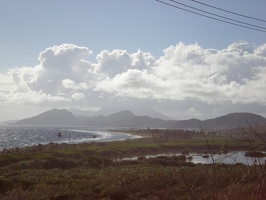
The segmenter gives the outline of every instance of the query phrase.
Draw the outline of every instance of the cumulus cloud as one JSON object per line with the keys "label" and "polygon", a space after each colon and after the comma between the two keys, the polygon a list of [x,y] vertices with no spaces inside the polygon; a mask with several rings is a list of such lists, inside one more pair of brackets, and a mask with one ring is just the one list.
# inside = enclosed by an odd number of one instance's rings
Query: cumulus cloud
{"label": "cumulus cloud", "polygon": [[69,71],[78,72],[82,72],[84,67],[86,66],[86,62],[84,58],[93,53],[86,47],[81,47],[71,44],[62,44],[62,45],[50,47],[45,50],[45,51],[41,52],[39,57],[38,59],[43,67],[43,68],[48,70],[49,69],[55,71],[59,71],[61,70],[69,72]]}
{"label": "cumulus cloud", "polygon": [[[96,57],[96,62],[92,63],[88,61],[93,52],[86,47],[82,47],[71,44],[64,44],[45,49],[39,56],[39,64],[32,67],[27,66],[11,69],[6,74],[1,75],[0,102],[32,103],[37,104],[50,103],[63,105],[78,105],[81,101],[85,104],[95,104],[116,99],[128,99],[132,98],[149,100],[153,102],[172,102],[184,106],[185,110],[176,109],[176,112],[200,113],[204,112],[201,108],[211,107],[215,113],[214,107],[226,105],[266,105],[266,43],[256,47],[246,42],[233,43],[224,49],[204,49],[198,44],[185,44],[181,42],[175,45],[167,47],[160,58],[156,59],[151,53],[139,50],[133,53],[129,53],[125,50],[102,51]],[[181,102],[191,102],[185,105]],[[11,88],[7,90],[5,86]]]}
{"label": "cumulus cloud", "polygon": [[108,50],[103,50],[98,56],[97,54],[97,59],[98,63],[94,65],[98,71],[103,73],[107,75],[109,77],[113,77],[130,69],[144,69],[148,68],[154,64],[155,58],[149,53],[138,50],[136,53],[130,54],[125,50],[113,50],[112,52],[106,51]]}
{"label": "cumulus cloud", "polygon": [[77,83],[72,80],[68,79],[64,79],[63,81],[62,79],[62,84],[64,88],[69,89],[80,90],[87,89],[89,88],[88,84],[84,82],[78,83]]}
{"label": "cumulus cloud", "polygon": [[77,101],[83,99],[85,97],[84,94],[80,93],[75,93],[71,95],[71,98]]}
{"label": "cumulus cloud", "polygon": [[63,45],[51,47],[40,53],[39,59],[40,63],[39,66],[43,69],[41,73],[39,73],[36,80],[30,84],[31,89],[38,91],[42,90],[43,91],[55,95],[56,93],[63,92],[66,88],[63,80],[72,80],[77,85],[84,85],[84,83],[89,84],[91,80],[95,80],[95,73],[93,68],[89,62],[85,60],[92,52],[88,48],[84,47],[80,47],[75,45],[69,44],[63,44]]}
{"label": "cumulus cloud", "polygon": [[38,98],[34,95],[35,98],[31,98],[27,101],[35,101],[32,99],[39,99],[38,102],[42,100],[44,101],[51,102],[51,98],[59,101],[68,101],[72,99],[79,99],[70,97],[76,92],[80,90],[83,90],[94,87],[94,84],[100,76],[94,72],[94,68],[91,63],[85,60],[85,59],[93,53],[87,48],[69,44],[64,44],[48,48],[41,52],[38,59],[40,63],[33,67],[23,67],[11,69],[9,73],[11,76],[16,87],[12,93],[31,94],[34,92],[40,96],[45,96],[48,98]]}
{"label": "cumulus cloud", "polygon": [[12,78],[9,73],[5,74],[0,74],[0,93],[5,93],[11,91],[14,87],[13,83],[14,85],[14,83],[12,79]]}
{"label": "cumulus cloud", "polygon": [[234,43],[227,48],[222,50],[204,49],[197,44],[186,45],[179,42],[176,46],[171,46],[164,50],[164,55],[159,58],[152,66],[146,67],[146,69],[134,70],[130,69],[119,74],[111,78],[109,77],[103,80],[98,84],[97,89],[108,92],[123,95],[140,98],[149,98],[177,100],[194,99],[209,103],[230,101],[233,103],[254,103],[258,102],[264,104],[263,100],[266,97],[262,90],[266,89],[265,80],[266,59],[263,55],[265,50],[264,45],[255,48],[247,43]]}
{"label": "cumulus cloud", "polygon": [[130,69],[129,70],[123,73],[117,75],[113,78],[106,77],[108,78],[105,79],[100,81],[98,85],[96,86],[95,90],[108,92],[121,97],[126,96],[140,98],[157,98],[153,95],[157,95],[163,88],[160,86],[161,82],[161,80],[157,79],[159,78],[150,73],[146,70]]}

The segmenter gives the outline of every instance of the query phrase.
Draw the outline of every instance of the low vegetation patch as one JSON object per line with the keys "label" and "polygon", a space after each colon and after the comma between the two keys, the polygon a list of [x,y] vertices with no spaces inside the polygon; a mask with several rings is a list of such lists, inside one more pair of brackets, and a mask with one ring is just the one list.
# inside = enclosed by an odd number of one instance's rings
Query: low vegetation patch
{"label": "low vegetation patch", "polygon": [[[51,199],[57,200],[109,199],[137,199],[191,199],[195,200],[242,199],[266,199],[266,187],[264,183],[266,168],[263,164],[259,165],[247,166],[240,164],[229,165],[216,163],[210,164],[194,164],[186,160],[191,152],[203,152],[210,157],[213,153],[234,150],[247,150],[251,148],[250,141],[243,140],[209,139],[208,144],[202,139],[193,138],[187,139],[178,138],[173,139],[161,138],[161,142],[151,137],[145,137],[140,139],[113,142],[66,145],[49,144],[25,149],[16,149],[16,151],[7,151],[0,153],[0,199],[7,200],[18,199],[22,200]],[[183,154],[179,156],[160,156],[146,159],[146,155],[171,152]],[[255,140],[252,144],[252,149],[265,149],[265,144]],[[137,160],[125,160],[121,158],[137,156]],[[259,157],[262,154],[253,154],[251,150],[248,155]],[[182,131],[178,137],[184,136]]]}
{"label": "low vegetation patch", "polygon": [[248,151],[250,152],[246,152],[245,155],[245,156],[250,157],[266,157],[266,153],[255,151]]}

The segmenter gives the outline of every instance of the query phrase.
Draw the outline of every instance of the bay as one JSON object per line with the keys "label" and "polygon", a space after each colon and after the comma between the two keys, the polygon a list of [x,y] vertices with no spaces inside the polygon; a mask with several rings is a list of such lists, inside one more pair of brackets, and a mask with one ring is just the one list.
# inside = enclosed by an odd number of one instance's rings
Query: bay
{"label": "bay", "polygon": [[56,143],[65,143],[72,144],[86,142],[101,142],[110,141],[132,139],[140,136],[137,136],[115,132],[107,131],[113,128],[109,127],[65,127],[31,126],[0,126],[0,150],[14,148],[21,148],[41,144],[47,144],[51,142]]}
{"label": "bay", "polygon": [[[0,126],[0,152],[4,149],[17,148],[21,148],[40,144],[57,143],[62,143],[73,144],[87,142],[101,142],[122,140],[138,138],[141,136],[139,136],[112,131],[108,131],[114,128],[110,127],[65,127],[31,126]],[[214,154],[212,160],[211,156],[205,158],[199,154],[192,154],[188,155],[193,159],[187,160],[196,164],[202,163],[203,164],[210,164],[214,161],[215,163],[234,164],[239,163],[247,165],[259,164],[263,164],[266,162],[266,158],[258,158],[248,157],[244,156],[245,152],[240,151],[223,154],[222,155]],[[156,155],[147,155],[146,158],[159,156],[163,155],[164,156],[181,155],[179,154],[160,154]],[[138,158],[136,157],[129,158],[123,158],[123,160],[133,160]],[[58,134],[61,133],[59,138]]]}

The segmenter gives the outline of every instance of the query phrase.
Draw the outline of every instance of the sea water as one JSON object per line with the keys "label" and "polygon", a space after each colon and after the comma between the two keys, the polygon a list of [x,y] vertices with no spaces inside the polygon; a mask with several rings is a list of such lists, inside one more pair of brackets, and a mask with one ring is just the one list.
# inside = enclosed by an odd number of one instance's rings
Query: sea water
{"label": "sea water", "polygon": [[117,132],[113,131],[107,131],[111,129],[110,127],[103,128],[101,127],[59,127],[37,126],[0,126],[0,150],[19,147],[19,148],[41,144],[47,144],[51,142],[58,143],[68,143],[70,144],[86,142],[100,142],[120,140],[131,139],[139,137],[137,136]]}
{"label": "sea water", "polygon": [[[68,127],[28,126],[0,126],[0,151],[4,149],[17,148],[17,147],[21,148],[41,144],[47,144],[51,142],[56,143],[66,143],[71,144],[87,142],[101,142],[122,140],[138,138],[139,136],[132,135],[113,131],[108,131],[114,128],[108,127]],[[213,160],[210,155],[208,158],[204,158],[199,154],[189,154],[193,158],[189,161],[195,163],[210,164],[214,161],[216,163],[223,163],[230,164],[241,163],[246,165],[261,164],[266,163],[266,157],[262,158],[255,158],[243,156],[245,152],[238,151],[220,155],[216,154],[213,155]],[[158,155],[148,155],[145,157],[155,157],[161,155],[168,156],[177,155],[181,154],[160,154]],[[126,160],[133,160],[139,157],[132,157],[130,158],[123,158]],[[60,132],[61,137],[58,136]]]}

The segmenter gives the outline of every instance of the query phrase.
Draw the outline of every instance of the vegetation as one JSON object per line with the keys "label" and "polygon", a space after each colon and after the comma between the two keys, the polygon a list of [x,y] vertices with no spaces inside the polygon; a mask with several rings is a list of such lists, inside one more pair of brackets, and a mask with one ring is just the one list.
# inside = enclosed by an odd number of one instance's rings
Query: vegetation
{"label": "vegetation", "polygon": [[252,151],[248,151],[250,152],[246,152],[245,155],[245,156],[250,157],[266,157],[266,154],[262,152]]}
{"label": "vegetation", "polygon": [[[210,164],[194,164],[187,161],[187,157],[190,152],[200,152],[210,155],[211,159],[213,154],[233,150],[248,150],[252,152],[265,149],[265,141],[244,138],[234,140],[226,138],[214,139],[210,137],[197,138],[190,135],[189,139],[183,138],[164,137],[159,140],[154,139],[156,135],[133,140],[99,143],[89,143],[68,145],[64,144],[57,144],[39,145],[22,149],[5,150],[0,155],[0,199],[6,200],[41,199],[61,200],[74,199],[80,200],[87,199],[174,199],[190,199],[194,200],[215,199],[266,199],[266,188],[264,184],[266,167],[263,163],[257,163],[252,166],[247,166],[237,163],[230,165],[214,162]],[[175,153],[179,152],[181,156],[160,156],[153,158],[145,158],[146,154],[157,154],[166,152]],[[139,156],[137,160],[122,160],[123,157]],[[138,132],[134,131],[135,134],[150,135],[144,131]],[[158,130],[159,135],[163,133]]]}

